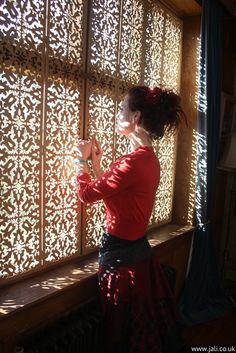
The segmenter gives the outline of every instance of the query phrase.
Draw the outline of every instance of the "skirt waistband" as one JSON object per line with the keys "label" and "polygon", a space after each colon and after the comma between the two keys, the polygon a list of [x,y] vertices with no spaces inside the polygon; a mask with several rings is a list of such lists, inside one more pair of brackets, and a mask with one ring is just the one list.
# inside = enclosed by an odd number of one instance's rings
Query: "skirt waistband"
{"label": "skirt waistband", "polygon": [[152,255],[152,249],[146,237],[145,236],[139,239],[133,241],[129,240],[121,239],[108,233],[103,233],[102,239],[101,241],[101,245],[99,249],[99,266],[114,267],[131,265],[144,260],[148,258]]}

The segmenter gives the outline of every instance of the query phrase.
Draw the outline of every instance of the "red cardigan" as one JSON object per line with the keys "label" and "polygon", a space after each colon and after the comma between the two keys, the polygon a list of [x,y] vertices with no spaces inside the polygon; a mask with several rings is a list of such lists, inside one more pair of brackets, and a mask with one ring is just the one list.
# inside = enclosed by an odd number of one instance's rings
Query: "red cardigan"
{"label": "red cardigan", "polygon": [[84,173],[77,176],[78,188],[78,195],[80,200],[85,203],[93,203],[99,200],[103,200],[106,207],[106,231],[113,235],[124,239],[133,240],[140,238],[145,234],[146,230],[153,206],[156,192],[160,179],[160,167],[159,162],[154,152],[152,147],[144,146],[136,149],[135,151],[120,158],[100,177],[91,182],[90,174]]}

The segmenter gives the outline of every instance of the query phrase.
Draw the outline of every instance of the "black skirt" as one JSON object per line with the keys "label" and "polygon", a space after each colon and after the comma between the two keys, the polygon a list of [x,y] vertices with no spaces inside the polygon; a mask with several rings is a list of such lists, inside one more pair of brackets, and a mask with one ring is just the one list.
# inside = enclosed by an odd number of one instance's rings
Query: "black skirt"
{"label": "black skirt", "polygon": [[104,233],[99,254],[99,282],[101,301],[104,320],[104,327],[103,338],[104,346],[101,351],[108,353],[175,353],[180,351],[183,346],[183,341],[181,337],[179,320],[175,305],[174,297],[162,268],[154,255],[146,237],[144,237],[136,241],[131,241],[120,239],[109,234]]}

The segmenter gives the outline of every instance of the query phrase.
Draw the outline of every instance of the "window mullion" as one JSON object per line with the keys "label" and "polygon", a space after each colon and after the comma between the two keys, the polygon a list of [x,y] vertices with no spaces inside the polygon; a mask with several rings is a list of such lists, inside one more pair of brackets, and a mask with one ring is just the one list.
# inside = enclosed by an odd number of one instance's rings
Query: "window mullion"
{"label": "window mullion", "polygon": [[48,66],[49,32],[49,25],[50,17],[49,19],[50,10],[50,0],[47,0],[43,3],[45,4],[44,11],[44,30],[43,34],[42,47],[42,96],[41,125],[41,129],[40,133],[41,139],[41,148],[40,177],[40,261],[42,266],[44,265],[45,255],[45,193],[45,174],[46,152],[45,148],[46,134],[46,127],[47,105],[47,90]]}
{"label": "window mullion", "polygon": [[[85,16],[83,30],[84,30],[83,37],[83,51],[85,54],[83,58],[84,59],[83,68],[83,88],[81,94],[82,94],[81,117],[81,139],[88,139],[88,132],[89,110],[89,86],[90,72],[91,40],[91,24],[92,4],[93,0],[85,0]],[[80,233],[81,237],[80,248],[80,252],[81,254],[85,253],[86,241],[86,208],[87,206],[83,204],[80,205],[81,209],[79,223]]]}

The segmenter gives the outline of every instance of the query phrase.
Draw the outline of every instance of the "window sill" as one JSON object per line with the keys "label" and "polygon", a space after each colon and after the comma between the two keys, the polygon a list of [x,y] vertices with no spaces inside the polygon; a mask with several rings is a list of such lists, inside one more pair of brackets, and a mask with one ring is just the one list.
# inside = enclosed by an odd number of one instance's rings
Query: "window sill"
{"label": "window sill", "polygon": [[[39,327],[47,322],[48,323],[63,315],[67,312],[97,297],[98,293],[97,278],[98,262],[96,254],[87,259],[71,264],[66,265],[11,285],[1,289],[0,300],[0,341],[11,335],[11,337],[30,331],[35,327]],[[150,243],[161,262],[164,261],[163,255],[167,248],[168,254],[172,254],[171,249],[175,249],[181,246],[181,242],[188,242],[190,247],[191,237],[194,227],[188,226],[182,227],[175,225],[167,225],[151,230],[148,234],[148,238]]]}

